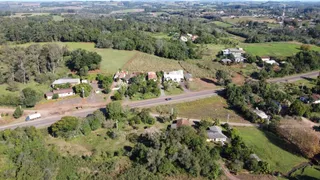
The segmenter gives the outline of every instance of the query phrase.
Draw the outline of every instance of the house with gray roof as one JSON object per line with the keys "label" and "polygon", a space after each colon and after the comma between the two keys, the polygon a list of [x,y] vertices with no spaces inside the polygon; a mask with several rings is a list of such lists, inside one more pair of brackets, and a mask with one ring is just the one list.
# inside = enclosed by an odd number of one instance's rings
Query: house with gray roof
{"label": "house with gray roof", "polygon": [[227,139],[227,135],[226,137],[222,132],[221,128],[217,126],[211,126],[207,131],[207,142],[220,142],[224,143]]}
{"label": "house with gray roof", "polygon": [[68,83],[72,86],[79,84],[80,84],[80,79],[78,78],[75,79],[71,78],[62,78],[57,80],[55,80],[51,85],[53,88],[55,85],[66,84]]}

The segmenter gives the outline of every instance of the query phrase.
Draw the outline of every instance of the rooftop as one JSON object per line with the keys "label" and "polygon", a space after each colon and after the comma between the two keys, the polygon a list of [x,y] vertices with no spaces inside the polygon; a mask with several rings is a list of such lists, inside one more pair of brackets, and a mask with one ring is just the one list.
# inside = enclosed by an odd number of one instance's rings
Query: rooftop
{"label": "rooftop", "polygon": [[68,83],[72,84],[76,83],[80,84],[80,79],[67,78],[64,78],[56,80],[51,84],[53,85],[60,84],[64,84]]}
{"label": "rooftop", "polygon": [[258,109],[256,109],[252,111],[257,114],[260,118],[265,119],[269,118],[269,116],[264,112]]}

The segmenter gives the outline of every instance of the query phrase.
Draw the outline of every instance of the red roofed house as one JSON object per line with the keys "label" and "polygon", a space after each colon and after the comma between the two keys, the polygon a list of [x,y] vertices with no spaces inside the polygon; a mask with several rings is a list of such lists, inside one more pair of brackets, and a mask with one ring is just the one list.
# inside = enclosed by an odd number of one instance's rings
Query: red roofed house
{"label": "red roofed house", "polygon": [[181,119],[177,120],[175,123],[174,122],[171,126],[172,129],[176,129],[182,126],[192,126],[193,124],[193,122],[191,122],[187,119]]}
{"label": "red roofed house", "polygon": [[157,79],[157,74],[154,72],[148,72],[148,80],[152,80],[156,81]]}
{"label": "red roofed house", "polygon": [[59,98],[61,98],[71,96],[75,94],[72,88],[69,88],[67,89],[54,90],[51,92],[49,92],[45,94],[46,98],[46,99],[50,100],[48,99],[52,99],[54,94],[58,94]]}

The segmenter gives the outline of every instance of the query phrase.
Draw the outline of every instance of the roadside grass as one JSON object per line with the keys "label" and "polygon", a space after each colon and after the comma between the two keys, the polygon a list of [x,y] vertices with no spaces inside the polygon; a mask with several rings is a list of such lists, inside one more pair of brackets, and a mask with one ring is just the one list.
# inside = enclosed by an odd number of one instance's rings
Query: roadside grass
{"label": "roadside grass", "polygon": [[193,81],[188,81],[187,84],[189,90],[194,91],[206,90],[213,89],[217,89],[221,87],[215,84],[213,79],[207,78],[199,79],[201,78],[194,78]]}
{"label": "roadside grass", "polygon": [[256,128],[252,127],[237,127],[239,134],[243,139],[246,144],[249,148],[252,148],[253,152],[257,154],[261,159],[269,163],[272,170],[275,171],[279,171],[283,173],[287,173],[294,167],[301,163],[309,161],[301,156],[298,156],[287,151],[277,145],[281,145],[285,146],[285,142],[273,134],[268,132],[263,132]]}
{"label": "roadside grass", "polygon": [[159,57],[145,53],[137,52],[137,54],[122,68],[125,70],[127,70],[133,72],[139,72],[158,71],[170,71],[177,70],[181,69],[181,67],[178,62],[178,61]]}
{"label": "roadside grass", "polygon": [[220,27],[224,28],[227,27],[231,27],[232,25],[231,24],[219,21],[214,21],[213,23]]}
{"label": "roadside grass", "polygon": [[232,110],[228,109],[228,105],[225,99],[219,96],[215,96],[205,99],[203,99],[189,102],[179,103],[180,104],[164,105],[152,108],[152,112],[157,112],[158,107],[159,108],[165,110],[169,112],[171,108],[175,108],[177,110],[179,118],[180,117],[184,117],[198,119],[208,118],[209,117],[215,119],[220,119],[218,120],[227,122],[227,117],[229,113],[229,122],[237,122],[248,123],[250,122],[246,121]]}
{"label": "roadside grass", "polygon": [[165,92],[166,95],[175,95],[182,94],[184,91],[180,88],[174,87],[172,87],[167,90]]}
{"label": "roadside grass", "polygon": [[296,178],[297,180],[312,179],[318,179],[320,176],[320,166],[309,166],[303,169],[301,169],[293,173],[291,176],[292,177]]}
{"label": "roadside grass", "polygon": [[[248,53],[253,55],[264,56],[271,56],[282,57],[291,56],[295,54],[300,51],[300,46],[303,44],[296,42],[273,42],[269,43],[250,43],[252,44],[246,43],[241,43],[240,46],[241,47]],[[310,45],[312,50],[319,51],[320,51],[320,47],[314,46],[315,45]]]}
{"label": "roadside grass", "polygon": [[[78,48],[84,49],[88,51],[96,52],[100,55],[102,56],[102,60],[100,70],[101,73],[106,74],[113,74],[124,66],[125,63],[129,60],[135,55],[136,51],[112,50],[114,49],[101,49],[95,48],[95,44],[93,43],[73,42],[50,42],[58,44],[62,46],[66,46],[71,50],[80,49]],[[35,43],[26,43],[28,44],[23,44],[17,46],[22,46],[26,47],[29,46]],[[41,45],[51,43],[49,42],[47,43],[38,43],[41,44]]]}
{"label": "roadside grass", "polygon": [[308,86],[306,87],[311,88],[315,86],[316,86],[316,84],[315,79],[311,78],[309,80],[309,78],[307,79],[302,79],[294,82],[294,84],[298,85],[299,86]]}

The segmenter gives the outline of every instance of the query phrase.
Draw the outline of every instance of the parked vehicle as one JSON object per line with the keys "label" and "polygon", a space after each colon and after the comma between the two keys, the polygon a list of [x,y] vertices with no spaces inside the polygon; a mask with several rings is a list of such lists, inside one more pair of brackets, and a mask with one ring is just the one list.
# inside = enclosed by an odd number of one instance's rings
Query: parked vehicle
{"label": "parked vehicle", "polygon": [[172,98],[167,98],[164,100],[168,101],[173,99]]}
{"label": "parked vehicle", "polygon": [[35,114],[31,114],[27,116],[26,121],[34,120],[40,118],[41,118],[41,114],[39,113],[33,113]]}

